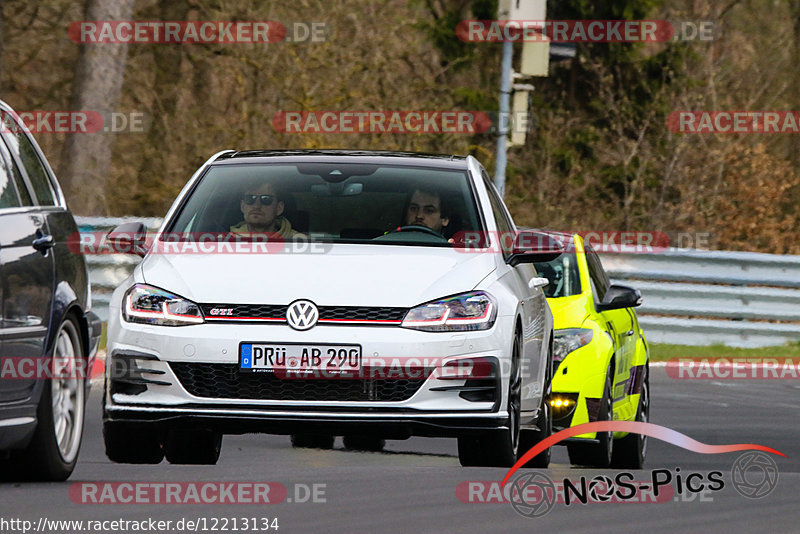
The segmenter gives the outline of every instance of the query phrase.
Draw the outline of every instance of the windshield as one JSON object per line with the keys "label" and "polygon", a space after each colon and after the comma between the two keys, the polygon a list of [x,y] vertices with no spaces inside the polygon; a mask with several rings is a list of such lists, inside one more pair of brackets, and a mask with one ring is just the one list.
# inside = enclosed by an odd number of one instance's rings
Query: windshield
{"label": "windshield", "polygon": [[548,279],[551,283],[543,289],[547,298],[555,298],[566,297],[580,294],[581,290],[579,274],[576,256],[574,253],[564,253],[554,260],[547,262],[538,262],[534,264],[536,270],[539,275]]}
{"label": "windshield", "polygon": [[307,239],[331,242],[352,242],[376,244],[399,243],[452,246],[460,246],[452,236],[483,231],[466,171],[393,165],[330,162],[323,163],[218,165],[210,167],[168,227],[170,235],[192,240],[205,233],[234,235],[238,238],[259,235],[268,235],[289,240]]}

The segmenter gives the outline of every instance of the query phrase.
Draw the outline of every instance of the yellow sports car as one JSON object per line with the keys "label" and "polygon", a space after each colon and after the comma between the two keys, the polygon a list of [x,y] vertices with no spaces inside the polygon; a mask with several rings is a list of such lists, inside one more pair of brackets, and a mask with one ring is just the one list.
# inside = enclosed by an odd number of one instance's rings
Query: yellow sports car
{"label": "yellow sports car", "polygon": [[[611,284],[598,255],[580,235],[546,232],[564,246],[565,252],[550,262],[535,263],[536,271],[551,283],[544,289],[554,318],[554,375],[549,402],[555,431],[591,421],[614,420],[648,421],[650,404],[648,375],[649,349],[633,308],[642,303],[640,291],[626,286]],[[642,468],[646,453],[646,435],[604,432],[579,435],[566,441],[571,464],[597,467]]]}

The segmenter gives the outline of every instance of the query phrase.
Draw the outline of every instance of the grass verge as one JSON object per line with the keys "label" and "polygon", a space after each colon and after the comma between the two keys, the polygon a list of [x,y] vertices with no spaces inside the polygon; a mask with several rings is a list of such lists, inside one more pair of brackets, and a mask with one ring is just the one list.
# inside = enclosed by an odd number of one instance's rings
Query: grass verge
{"label": "grass verge", "polygon": [[737,358],[749,358],[758,359],[771,358],[780,360],[787,359],[800,359],[800,343],[793,343],[777,346],[753,348],[740,348],[721,345],[696,346],[650,343],[650,359],[654,362],[680,358],[702,359]]}

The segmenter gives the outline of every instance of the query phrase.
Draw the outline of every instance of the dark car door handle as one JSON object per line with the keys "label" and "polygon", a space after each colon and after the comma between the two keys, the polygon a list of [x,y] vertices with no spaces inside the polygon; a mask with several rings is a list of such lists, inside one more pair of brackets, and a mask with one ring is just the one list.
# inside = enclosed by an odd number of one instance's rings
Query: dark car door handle
{"label": "dark car door handle", "polygon": [[634,335],[634,331],[633,330],[629,330],[622,335],[626,336],[630,336]]}
{"label": "dark car door handle", "polygon": [[56,244],[52,235],[42,235],[41,237],[37,237],[32,243],[32,247],[38,251],[44,254],[51,248]]}

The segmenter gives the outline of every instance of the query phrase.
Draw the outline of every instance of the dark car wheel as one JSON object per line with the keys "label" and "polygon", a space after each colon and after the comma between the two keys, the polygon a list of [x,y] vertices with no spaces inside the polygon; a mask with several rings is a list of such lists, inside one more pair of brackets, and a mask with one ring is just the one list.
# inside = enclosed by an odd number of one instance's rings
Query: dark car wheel
{"label": "dark car wheel", "polygon": [[164,453],[159,436],[152,431],[148,426],[117,422],[103,422],[103,435],[106,455],[112,462],[132,464],[158,464],[164,459]]}
{"label": "dark car wheel", "polygon": [[383,450],[386,444],[386,440],[379,437],[359,435],[347,435],[343,437],[343,442],[345,449],[359,451],[364,451],[379,452]]}
{"label": "dark car wheel", "polygon": [[503,430],[493,431],[477,437],[467,436],[458,438],[458,447],[459,459],[462,466],[510,467],[516,462],[520,441],[520,427],[521,389],[522,381],[520,360],[521,356],[521,339],[519,332],[515,337],[512,352],[512,367],[509,379],[509,390],[507,407],[509,415],[507,428]]}
{"label": "dark car wheel", "polygon": [[[543,395],[539,411],[539,416],[536,423],[538,430],[522,430],[520,437],[520,444],[518,454],[521,457],[537,444],[548,437],[552,434],[552,419],[550,410],[549,399],[552,388],[552,348],[548,355],[548,371],[546,377],[546,388]],[[552,447],[548,448],[524,464],[524,468],[546,468],[550,465]]]}
{"label": "dark car wheel", "polygon": [[[587,443],[571,442],[567,443],[568,454],[571,464],[575,465],[602,468],[610,467],[614,441],[612,432],[599,432],[596,439],[596,443]],[[613,373],[613,368],[608,370],[603,395],[601,399],[597,421],[609,421],[613,419],[612,389]]]}
{"label": "dark car wheel", "polygon": [[[619,440],[615,440],[612,461],[612,467],[616,468],[633,469],[639,469],[643,468],[647,450],[647,436],[640,434],[631,434]],[[642,422],[649,422],[650,405],[649,384],[649,373],[646,366],[645,376],[642,383],[642,388],[640,396],[640,400],[635,420]]]}
{"label": "dark car wheel", "polygon": [[[103,421],[103,434],[106,456],[113,462],[131,464],[159,464],[164,458],[164,452],[159,434],[150,425],[108,421]],[[106,379],[103,394],[103,411],[105,414],[105,402],[108,384]]]}
{"label": "dark car wheel", "polygon": [[31,442],[25,450],[12,455],[11,463],[16,464],[12,478],[59,481],[66,480],[74,470],[80,448],[84,423],[86,380],[84,373],[82,340],[72,319],[66,319],[59,327],[54,346],[52,364],[53,376],[44,385],[37,409],[37,425]]}
{"label": "dark car wheel", "polygon": [[221,449],[222,437],[220,433],[210,430],[204,429],[200,430],[175,430],[168,433],[164,445],[164,453],[166,458],[170,463],[175,464],[215,465],[218,461]]}
{"label": "dark car wheel", "polygon": [[300,433],[302,434],[292,434],[290,438],[293,447],[302,448],[332,449],[334,445],[335,437],[334,435],[320,434]]}

